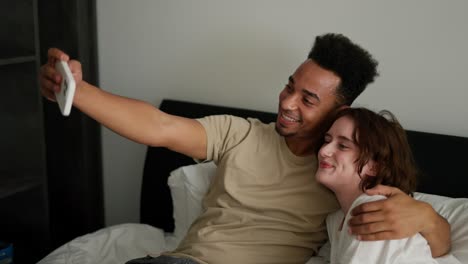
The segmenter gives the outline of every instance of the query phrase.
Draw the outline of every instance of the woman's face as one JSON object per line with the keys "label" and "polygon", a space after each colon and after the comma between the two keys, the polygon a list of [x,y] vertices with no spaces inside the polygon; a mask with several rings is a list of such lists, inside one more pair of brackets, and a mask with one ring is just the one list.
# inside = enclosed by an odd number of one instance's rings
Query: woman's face
{"label": "woman's face", "polygon": [[[353,134],[355,129],[354,121],[349,116],[343,116],[336,120],[326,134],[325,133],[324,143],[319,151],[318,156],[319,165],[316,174],[316,179],[323,184],[336,193],[345,188],[355,188],[359,189],[359,185],[361,180],[357,171],[358,170],[356,161],[359,154],[359,150],[358,146],[354,140]],[[363,169],[363,173],[367,170],[366,165]]]}

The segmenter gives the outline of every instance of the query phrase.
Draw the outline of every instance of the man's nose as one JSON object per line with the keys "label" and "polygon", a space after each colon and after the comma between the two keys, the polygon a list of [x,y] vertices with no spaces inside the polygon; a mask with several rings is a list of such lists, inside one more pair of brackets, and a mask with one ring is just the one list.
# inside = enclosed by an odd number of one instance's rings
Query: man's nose
{"label": "man's nose", "polygon": [[298,108],[298,100],[299,96],[295,93],[291,94],[289,94],[284,98],[282,103],[282,107],[287,110],[294,110]]}

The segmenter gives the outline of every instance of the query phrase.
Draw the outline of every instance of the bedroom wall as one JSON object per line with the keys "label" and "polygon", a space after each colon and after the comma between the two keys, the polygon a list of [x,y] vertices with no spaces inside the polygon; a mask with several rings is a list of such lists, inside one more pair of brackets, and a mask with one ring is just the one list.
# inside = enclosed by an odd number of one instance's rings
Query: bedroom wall
{"label": "bedroom wall", "polygon": [[[384,108],[393,111],[407,129],[462,136],[468,137],[468,108],[465,103],[468,96],[468,31],[465,27],[468,23],[468,1],[458,0],[377,1],[373,0],[344,1],[276,0],[202,0],[198,1],[170,0],[149,1],[97,0],[100,86],[105,90],[121,95],[145,100],[158,106],[163,97],[276,112],[278,94],[288,77],[305,58],[315,36],[327,32],[341,32],[369,50],[380,62],[380,76],[354,104],[379,110]],[[102,132],[106,219],[107,225],[128,222],[138,222],[140,186],[146,147],[126,140],[104,128]]]}

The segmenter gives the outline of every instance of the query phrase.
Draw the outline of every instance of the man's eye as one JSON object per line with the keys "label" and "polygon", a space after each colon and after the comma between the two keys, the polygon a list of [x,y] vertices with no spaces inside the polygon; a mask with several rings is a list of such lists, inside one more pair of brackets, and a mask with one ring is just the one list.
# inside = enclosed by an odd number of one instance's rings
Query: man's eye
{"label": "man's eye", "polygon": [[308,99],[304,98],[303,101],[305,105],[310,105],[308,106],[313,105],[313,102],[309,101]]}

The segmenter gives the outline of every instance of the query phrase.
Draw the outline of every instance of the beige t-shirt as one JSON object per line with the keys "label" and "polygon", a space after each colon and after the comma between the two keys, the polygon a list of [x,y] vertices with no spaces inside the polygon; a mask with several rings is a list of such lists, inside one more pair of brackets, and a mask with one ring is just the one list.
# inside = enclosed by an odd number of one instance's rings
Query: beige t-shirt
{"label": "beige t-shirt", "polygon": [[213,160],[218,166],[217,174],[203,201],[204,211],[192,225],[186,237],[171,255],[190,257],[201,263],[216,264],[250,264],[283,264],[304,263],[318,251],[318,247],[324,243],[327,237],[325,223],[327,214],[338,209],[338,204],[332,192],[317,183],[314,176],[317,165],[316,156],[299,157],[294,155],[287,146],[284,138],[275,132],[275,123],[264,124],[257,120],[224,115],[206,117],[199,120],[207,132],[207,160]]}

